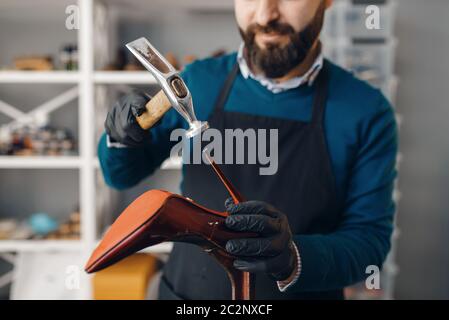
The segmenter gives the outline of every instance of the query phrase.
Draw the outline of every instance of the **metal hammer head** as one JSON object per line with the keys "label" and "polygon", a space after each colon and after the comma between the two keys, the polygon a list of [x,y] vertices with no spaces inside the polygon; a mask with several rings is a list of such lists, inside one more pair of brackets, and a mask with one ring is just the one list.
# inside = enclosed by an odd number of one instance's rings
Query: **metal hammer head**
{"label": "metal hammer head", "polygon": [[136,57],[148,71],[150,71],[162,88],[163,91],[175,110],[187,121],[190,127],[186,134],[190,138],[200,133],[209,127],[207,122],[198,121],[194,112],[191,94],[189,90],[180,76],[178,71],[156,50],[146,38],[142,37],[125,45]]}

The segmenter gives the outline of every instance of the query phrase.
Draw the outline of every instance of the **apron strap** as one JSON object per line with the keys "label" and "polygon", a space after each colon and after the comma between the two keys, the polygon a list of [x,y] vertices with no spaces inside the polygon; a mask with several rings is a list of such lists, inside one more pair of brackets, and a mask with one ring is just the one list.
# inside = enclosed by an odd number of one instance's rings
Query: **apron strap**
{"label": "apron strap", "polygon": [[324,110],[325,110],[328,94],[328,66],[326,61],[324,61],[323,67],[319,73],[316,82],[316,89],[313,102],[313,113],[311,122],[315,125],[321,125],[323,122]]}
{"label": "apron strap", "polygon": [[231,71],[228,75],[222,87],[218,97],[215,103],[214,110],[214,112],[219,111],[223,111],[224,109],[225,104],[234,81],[239,71],[239,66],[236,62]]}

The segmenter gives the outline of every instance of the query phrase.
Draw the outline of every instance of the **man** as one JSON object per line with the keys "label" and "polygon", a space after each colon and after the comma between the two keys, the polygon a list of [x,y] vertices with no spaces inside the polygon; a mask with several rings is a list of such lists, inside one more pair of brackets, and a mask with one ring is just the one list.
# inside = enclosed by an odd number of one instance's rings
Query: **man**
{"label": "man", "polygon": [[[258,237],[251,239],[232,239],[227,244],[225,249],[237,257],[234,265],[241,270],[257,273],[256,299],[343,299],[342,288],[367,278],[366,269],[369,265],[381,266],[389,250],[393,223],[394,204],[392,198],[397,147],[397,136],[394,112],[381,93],[322,57],[319,37],[325,12],[333,0],[235,0],[235,14],[243,41],[238,53],[198,61],[186,67],[183,76],[192,94],[197,116],[222,133],[227,129],[276,129],[278,133],[278,169],[274,175],[261,175],[255,164],[226,164],[222,166],[226,174],[248,201],[237,205],[228,200],[225,205],[230,214],[225,225],[233,230],[257,232]],[[187,125],[172,109],[163,118],[160,124],[148,131],[141,130],[133,117],[143,111],[148,98],[134,92],[117,102],[105,121],[106,132],[99,144],[100,161],[107,184],[119,189],[131,187],[153,172],[169,154],[174,142],[169,141],[170,131]],[[176,243],[164,268],[159,293],[160,299],[229,299],[231,293],[229,281],[224,271],[213,258],[191,244]],[[210,208],[222,211],[227,192],[206,164],[184,164],[181,193]],[[112,143],[119,143],[129,148],[114,148]]]}

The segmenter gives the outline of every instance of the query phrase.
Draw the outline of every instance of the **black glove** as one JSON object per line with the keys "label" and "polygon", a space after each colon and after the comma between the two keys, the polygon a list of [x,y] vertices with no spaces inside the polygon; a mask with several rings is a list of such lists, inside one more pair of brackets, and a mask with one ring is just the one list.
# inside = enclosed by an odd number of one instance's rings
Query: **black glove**
{"label": "black glove", "polygon": [[296,265],[296,255],[292,240],[292,236],[288,221],[287,216],[269,204],[259,201],[250,201],[234,204],[230,197],[225,203],[225,207],[230,214],[225,221],[227,227],[235,231],[259,233],[258,237],[253,238],[229,240],[226,245],[226,251],[238,258],[234,261],[234,267],[242,271],[255,272],[265,272],[275,280],[280,281],[287,279],[293,272]]}
{"label": "black glove", "polygon": [[146,110],[145,105],[151,99],[140,92],[133,92],[124,96],[115,103],[112,109],[108,113],[105,123],[105,129],[112,142],[118,142],[131,147],[138,147],[150,143],[150,131],[142,129],[137,122],[136,117],[142,114]]}

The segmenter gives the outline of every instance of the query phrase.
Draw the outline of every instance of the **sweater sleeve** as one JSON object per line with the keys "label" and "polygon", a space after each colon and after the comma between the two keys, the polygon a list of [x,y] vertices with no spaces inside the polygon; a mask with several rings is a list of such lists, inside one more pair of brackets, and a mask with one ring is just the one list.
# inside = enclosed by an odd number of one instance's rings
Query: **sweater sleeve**
{"label": "sweater sleeve", "polygon": [[393,197],[394,182],[396,175],[397,131],[394,113],[388,102],[382,96],[381,107],[362,124],[359,131],[360,141],[356,159],[351,169],[342,220],[337,229],[331,234],[294,235],[294,241],[298,248],[301,259],[302,267],[299,279],[289,290],[299,292],[336,290],[363,280],[367,278],[366,268],[371,265],[381,267],[390,249],[390,240],[393,229],[393,219],[395,208]]}
{"label": "sweater sleeve", "polygon": [[[151,174],[160,166],[163,161],[169,157],[171,148],[177,141],[170,141],[170,135],[173,129],[184,127],[183,118],[172,108],[164,115],[159,124],[151,129],[151,141],[147,146],[138,148],[116,148],[107,146],[107,138],[105,132],[102,136],[98,144],[98,155],[102,172],[106,183],[113,188],[121,190],[132,187]],[[188,78],[189,66],[181,73],[183,80],[188,84]]]}

